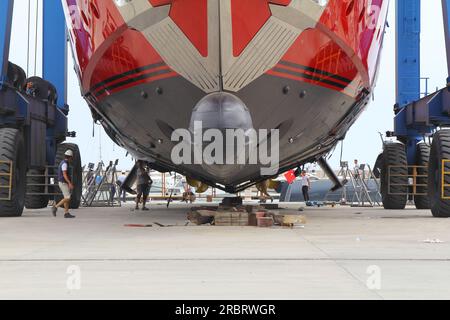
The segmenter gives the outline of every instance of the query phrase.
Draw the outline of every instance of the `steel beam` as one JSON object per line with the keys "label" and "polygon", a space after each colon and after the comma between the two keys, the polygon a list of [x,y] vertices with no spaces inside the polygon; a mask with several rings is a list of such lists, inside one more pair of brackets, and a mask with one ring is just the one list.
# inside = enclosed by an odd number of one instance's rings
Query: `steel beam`
{"label": "steel beam", "polygon": [[0,3],[0,84],[6,80],[8,70],[9,54],[11,35],[12,21],[14,2],[14,0],[1,0]]}
{"label": "steel beam", "polygon": [[398,106],[401,107],[420,98],[420,43],[421,21],[421,0],[396,0],[396,24],[397,28],[396,39],[396,74],[397,78],[396,93]]}
{"label": "steel beam", "polygon": [[420,53],[421,13],[421,0],[396,0],[396,24],[397,28],[396,37],[396,98],[394,126],[394,133],[396,137],[406,145],[408,164],[414,165],[416,161],[417,144],[422,140],[424,135],[431,132],[432,128],[427,125],[429,119],[423,120],[424,112],[416,114],[415,112],[423,109],[417,108],[414,102],[420,99],[421,92],[420,83],[421,85],[420,64],[421,60]]}
{"label": "steel beam", "polygon": [[43,78],[51,83],[56,87],[58,94],[58,108],[65,109],[67,102],[67,38],[66,25],[62,3],[61,1],[49,0],[43,0],[43,56]]}

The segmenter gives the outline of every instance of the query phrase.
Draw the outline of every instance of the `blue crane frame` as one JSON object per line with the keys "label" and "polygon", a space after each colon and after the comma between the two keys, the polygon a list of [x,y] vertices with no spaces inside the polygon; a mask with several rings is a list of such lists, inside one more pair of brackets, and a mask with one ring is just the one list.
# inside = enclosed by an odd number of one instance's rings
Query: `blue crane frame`
{"label": "blue crane frame", "polygon": [[0,86],[3,86],[4,81],[6,80],[8,68],[8,63],[10,44],[12,23],[12,19],[14,0],[5,0],[0,2]]}
{"label": "blue crane frame", "polygon": [[397,29],[396,36],[396,102],[395,106],[394,135],[406,145],[407,150],[408,164],[412,165],[416,164],[417,144],[434,133],[438,127],[450,126],[450,36],[449,30],[450,22],[449,18],[450,0],[442,0],[445,40],[447,51],[447,60],[448,74],[447,87],[420,99],[420,62],[421,0],[396,0],[396,25]]}
{"label": "blue crane frame", "polygon": [[[57,88],[58,96],[57,107],[67,116],[69,112],[69,108],[67,104],[67,31],[64,13],[61,0],[56,1],[50,0],[43,0],[43,43],[42,62],[43,78],[53,84]],[[67,131],[67,117],[58,116],[57,112],[57,118],[55,122],[55,128],[47,128],[47,162],[53,166],[55,157],[56,151],[55,137],[64,132],[64,135]]]}
{"label": "blue crane frame", "polygon": [[[57,110],[52,121],[54,125],[48,127],[46,133],[46,163],[53,166],[56,152],[56,139],[67,135],[67,115],[69,110],[66,102],[67,100],[67,36],[65,20],[63,9],[61,1],[47,0],[43,0],[43,27],[42,40],[43,44],[42,61],[42,68],[43,78],[55,86],[58,93]],[[0,0],[0,89],[4,91],[9,90],[7,84],[9,54],[11,38],[13,12],[14,6],[14,0]],[[28,109],[31,105],[26,100],[21,97],[17,97],[17,103],[18,111],[16,114],[16,119],[25,119],[25,122],[29,122],[29,117],[30,113]],[[11,123],[10,118],[7,123]]]}

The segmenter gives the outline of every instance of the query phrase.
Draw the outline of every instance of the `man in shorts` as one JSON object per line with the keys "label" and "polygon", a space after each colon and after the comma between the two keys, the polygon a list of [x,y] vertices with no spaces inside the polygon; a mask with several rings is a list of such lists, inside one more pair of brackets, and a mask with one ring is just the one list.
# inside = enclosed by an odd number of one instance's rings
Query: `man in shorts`
{"label": "man in shorts", "polygon": [[149,211],[149,210],[146,206],[152,183],[153,182],[147,170],[144,165],[144,161],[138,161],[137,178],[137,192],[136,205],[135,209],[139,211],[139,205],[142,197],[143,203],[142,211]]}
{"label": "man in shorts", "polygon": [[58,184],[61,191],[63,195],[63,199],[59,203],[52,207],[52,212],[55,217],[57,212],[58,208],[64,206],[65,213],[64,218],[68,219],[75,218],[75,216],[71,215],[69,211],[69,207],[71,199],[71,193],[73,189],[74,191],[74,186],[69,176],[69,165],[72,161],[74,155],[72,150],[67,150],[65,153],[65,159],[59,164],[58,171]]}

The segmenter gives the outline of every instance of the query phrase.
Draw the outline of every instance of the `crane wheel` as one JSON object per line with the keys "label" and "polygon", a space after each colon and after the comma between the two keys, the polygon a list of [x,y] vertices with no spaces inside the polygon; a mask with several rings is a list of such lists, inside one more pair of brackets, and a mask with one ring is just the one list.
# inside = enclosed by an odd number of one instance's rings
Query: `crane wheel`
{"label": "crane wheel", "polygon": [[7,77],[9,83],[15,88],[19,91],[22,91],[25,84],[26,76],[26,74],[24,70],[18,66],[10,62],[9,62],[8,66]]}
{"label": "crane wheel", "polygon": [[[421,210],[430,209],[431,207],[430,200],[428,194],[428,179],[425,177],[417,177],[417,185],[427,185],[425,186],[417,186],[417,193],[422,194],[427,194],[425,195],[416,195],[414,198],[415,205],[417,209]],[[426,176],[428,172],[428,168],[429,164],[431,147],[425,143],[419,143],[417,146],[417,153],[416,164],[427,168],[418,168],[417,172],[419,176]]]}
{"label": "crane wheel", "polygon": [[49,202],[49,195],[30,195],[33,194],[41,194],[45,192],[45,187],[43,186],[45,183],[45,179],[44,175],[46,170],[30,169],[27,176],[27,194],[25,198],[25,207],[28,209],[42,209],[47,207]]}
{"label": "crane wheel", "polygon": [[22,215],[24,209],[26,188],[26,157],[25,146],[23,136],[19,130],[10,128],[1,128],[0,131],[0,217],[18,217]]}
{"label": "crane wheel", "polygon": [[381,191],[384,209],[399,210],[405,209],[407,201],[408,185],[408,174],[406,148],[402,143],[391,143],[385,145],[383,153],[383,159],[381,169]]}
{"label": "crane wheel", "polygon": [[432,213],[434,217],[445,218],[450,217],[450,197],[450,188],[445,186],[450,184],[450,175],[446,174],[446,172],[450,172],[450,162],[444,160],[450,160],[450,130],[440,130],[434,135],[431,150],[429,168],[428,189]]}

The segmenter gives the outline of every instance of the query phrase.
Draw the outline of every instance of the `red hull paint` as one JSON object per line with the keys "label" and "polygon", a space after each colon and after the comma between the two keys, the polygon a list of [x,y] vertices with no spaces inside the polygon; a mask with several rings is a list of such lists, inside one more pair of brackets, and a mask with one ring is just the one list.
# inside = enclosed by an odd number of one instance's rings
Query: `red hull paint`
{"label": "red hull paint", "polygon": [[[374,81],[382,39],[381,33],[385,32],[383,15],[387,9],[388,0],[375,0],[371,3],[382,8],[380,17],[376,17],[366,6],[368,2],[361,0],[344,1],[338,0],[330,0],[316,28],[307,30],[302,33],[281,60],[314,69],[319,71],[318,79],[300,76],[287,75],[279,72],[280,65],[268,72],[268,74],[312,83],[336,90],[355,97],[362,88],[370,89]],[[138,68],[164,61],[141,33],[127,28],[125,22],[112,1],[82,0],[65,0],[74,19],[82,22],[80,28],[70,30],[71,39],[74,45],[75,53],[84,92],[89,92],[91,88],[105,80]],[[238,57],[271,15],[269,3],[286,6],[291,2],[287,0],[269,1],[263,0],[237,1],[232,0],[233,24],[233,54]],[[171,5],[170,16],[204,57],[208,55],[207,24],[207,0],[202,0],[190,2],[185,0],[149,0],[153,6]],[[349,79],[351,84],[344,88],[330,84],[329,79],[323,72]],[[105,94],[109,94],[129,87],[124,85]],[[173,71],[169,76],[177,76]],[[156,79],[148,79],[143,81],[153,81]],[[370,29],[369,24],[375,26]]]}
{"label": "red hull paint", "polygon": [[[356,96],[361,88],[368,84],[364,84],[362,80],[362,75],[365,71],[363,70],[359,71],[355,64],[343,50],[339,46],[320,30],[316,29],[311,29],[303,32],[294,44],[282,59],[283,61],[309,68],[308,71],[303,70],[306,74],[314,76],[314,79],[296,76],[296,77],[284,75],[277,72],[280,65],[268,72],[270,74],[315,84],[339,91],[351,96]],[[339,84],[346,84],[344,88],[338,85],[334,85],[330,82],[335,82]],[[347,79],[344,83],[338,78]],[[290,67],[281,66],[283,68],[287,69]],[[302,51],[301,55],[297,54]]]}
{"label": "red hull paint", "polygon": [[361,0],[352,0],[348,1],[336,0],[330,0],[326,9],[320,20],[319,29],[323,31],[345,51],[357,68],[363,77],[364,85],[368,87],[373,84],[379,60],[379,56],[383,38],[389,1],[387,0],[375,0],[371,1],[371,7],[368,7],[368,2]]}
{"label": "red hull paint", "polygon": [[191,41],[194,46],[195,46],[202,56],[206,57],[208,54],[208,44],[207,37],[208,33],[207,12],[207,0],[186,1],[182,0],[149,0],[151,4],[155,7],[171,4],[170,14],[169,15],[177,25]]}
{"label": "red hull paint", "polygon": [[[74,49],[78,66],[78,72],[82,76],[81,80],[83,92],[90,92],[91,88],[108,79],[141,67],[162,62],[163,60],[141,33],[127,28],[125,22],[112,1],[102,1],[88,0],[78,1],[79,5],[77,7],[77,0],[65,0],[72,16],[72,21],[78,21],[79,28],[71,28],[69,33]],[[108,94],[122,90],[131,86],[127,85],[107,92]],[[148,83],[157,79],[147,79]],[[178,76],[172,72],[169,76]],[[136,85],[143,82],[139,80]],[[104,97],[103,93],[99,98]]]}
{"label": "red hull paint", "polygon": [[235,57],[239,56],[258,32],[271,16],[271,12],[268,4],[276,4],[285,6],[289,4],[291,0],[278,1],[258,0],[248,0],[244,1],[240,0],[232,0],[231,3],[233,35],[233,53]]}

